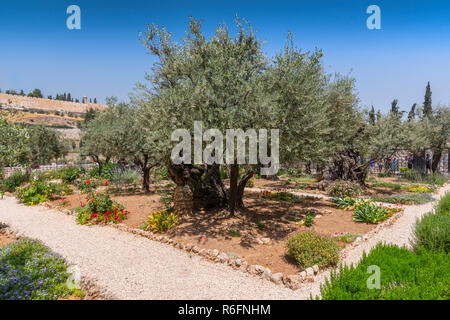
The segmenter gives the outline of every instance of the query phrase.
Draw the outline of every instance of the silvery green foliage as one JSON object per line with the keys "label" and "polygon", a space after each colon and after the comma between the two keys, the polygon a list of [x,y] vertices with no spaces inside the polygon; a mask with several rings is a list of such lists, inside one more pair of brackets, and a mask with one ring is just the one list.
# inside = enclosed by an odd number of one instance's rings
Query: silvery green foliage
{"label": "silvery green foliage", "polygon": [[[152,69],[152,74],[147,74],[148,85],[138,84],[137,93],[133,97],[133,102],[142,107],[141,122],[149,140],[157,142],[155,148],[168,159],[173,145],[170,141],[170,135],[176,128],[184,128],[193,131],[194,120],[202,120],[204,128],[216,128],[224,132],[228,128],[257,129],[280,129],[280,154],[284,163],[297,164],[299,160],[323,161],[333,153],[336,145],[334,137],[339,136],[343,141],[348,134],[341,137],[334,132],[328,110],[334,108],[332,112],[351,111],[353,116],[356,99],[354,93],[354,83],[352,79],[337,77],[333,80],[326,74],[321,61],[322,53],[319,49],[311,53],[303,53],[292,45],[292,38],[289,34],[286,47],[270,61],[261,51],[261,42],[257,39],[250,26],[244,27],[240,20],[236,19],[236,36],[232,37],[226,26],[219,26],[212,37],[207,40],[201,31],[201,23],[191,18],[188,33],[181,43],[176,43],[165,29],[154,26],[148,26],[147,31],[140,35],[142,42],[157,59]],[[340,123],[334,127],[339,130],[344,126]]]}
{"label": "silvery green foliage", "polygon": [[0,167],[7,165],[15,166],[16,165],[26,165],[28,161],[28,156],[31,150],[29,143],[29,134],[27,130],[23,126],[16,125],[9,123],[4,119],[0,116]]}
{"label": "silvery green foliage", "polygon": [[0,117],[0,166],[6,165],[30,167],[36,161],[42,164],[57,159],[62,156],[67,154],[68,150],[67,145],[67,141],[61,138],[61,136],[57,131],[38,125],[27,127],[19,124],[9,123]]}
{"label": "silvery green foliage", "polygon": [[261,44],[256,38],[250,26],[246,27],[236,18],[237,35],[233,38],[226,26],[219,26],[211,38],[207,40],[201,32],[201,23],[191,18],[188,32],[181,44],[174,42],[168,32],[155,26],[148,26],[148,30],[141,35],[142,42],[158,60],[152,68],[153,73],[146,76],[151,86],[138,85],[139,94],[134,97],[134,102],[142,107],[142,119],[143,127],[149,139],[158,142],[158,150],[169,156],[171,146],[170,135],[177,128],[187,129],[193,134],[193,124],[195,120],[202,120],[204,128],[215,128],[225,132],[227,128],[257,129],[266,127],[269,114],[269,109],[263,98],[261,76],[266,66],[267,62],[261,50]]}

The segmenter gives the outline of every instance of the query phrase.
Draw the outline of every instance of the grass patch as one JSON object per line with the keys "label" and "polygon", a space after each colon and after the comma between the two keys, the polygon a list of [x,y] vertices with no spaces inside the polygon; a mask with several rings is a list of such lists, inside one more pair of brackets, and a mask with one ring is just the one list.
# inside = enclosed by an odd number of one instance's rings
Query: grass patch
{"label": "grass patch", "polygon": [[435,207],[434,211],[427,214],[420,220],[416,221],[412,243],[413,247],[416,251],[419,247],[423,247],[431,251],[443,251],[449,254],[450,248],[450,193],[447,193],[440,201],[438,205]]}
{"label": "grass patch", "polygon": [[[341,266],[339,273],[333,271],[330,278],[321,287],[322,300],[426,300],[449,299],[450,269],[450,260],[448,254],[441,252],[430,252],[421,247],[416,252],[412,252],[405,248],[400,248],[396,246],[378,244],[368,255],[364,254],[362,259],[356,267]],[[372,282],[370,278],[374,276],[371,266],[377,266],[380,272],[379,287],[369,288],[368,283],[376,285],[376,281]]]}

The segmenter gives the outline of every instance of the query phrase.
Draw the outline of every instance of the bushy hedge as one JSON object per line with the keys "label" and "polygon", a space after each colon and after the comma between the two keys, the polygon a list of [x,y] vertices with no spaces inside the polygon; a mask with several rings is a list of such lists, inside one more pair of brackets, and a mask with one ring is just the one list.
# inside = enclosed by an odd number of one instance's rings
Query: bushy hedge
{"label": "bushy hedge", "polygon": [[70,166],[59,170],[58,175],[59,173],[59,178],[63,180],[63,181],[67,183],[71,183],[80,178],[81,174],[83,173],[83,169],[79,167],[74,166]]}
{"label": "bushy hedge", "polygon": [[2,181],[2,190],[12,193],[15,192],[16,188],[20,186],[21,184],[25,182],[25,174],[20,171],[14,171],[12,175]]}
{"label": "bushy hedge", "polygon": [[449,254],[450,248],[450,193],[447,193],[441,200],[433,212],[426,214],[421,220],[416,222],[414,232],[414,236],[412,241],[412,245],[415,250],[422,246],[428,250],[435,251],[443,251]]}
{"label": "bushy hedge", "polygon": [[[405,248],[400,248],[396,246],[378,244],[368,255],[364,254],[362,259],[356,267],[341,266],[339,273],[332,272],[330,280],[321,286],[322,299],[327,300],[372,300],[376,299],[385,300],[412,300],[419,299],[424,300],[449,299],[450,271],[450,260],[448,254],[441,252],[432,252],[420,247],[415,253]],[[380,288],[369,289],[367,285],[368,278],[374,274],[367,271],[369,267],[374,265],[380,267]]]}
{"label": "bushy hedge", "polygon": [[295,235],[290,238],[287,243],[288,255],[296,260],[300,268],[303,269],[310,267],[317,264],[320,267],[335,266],[339,260],[339,247],[332,239],[321,236],[313,232],[303,232]]}

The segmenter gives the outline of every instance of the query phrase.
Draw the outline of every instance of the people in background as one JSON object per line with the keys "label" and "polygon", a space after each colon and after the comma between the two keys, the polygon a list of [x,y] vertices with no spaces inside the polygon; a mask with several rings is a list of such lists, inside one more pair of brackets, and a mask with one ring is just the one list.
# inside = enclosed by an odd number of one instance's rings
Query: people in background
{"label": "people in background", "polygon": [[411,155],[408,157],[407,164],[408,169],[412,169],[413,167],[413,155]]}
{"label": "people in background", "polygon": [[427,154],[426,157],[425,166],[426,164],[426,173],[431,173],[431,158],[430,154]]}

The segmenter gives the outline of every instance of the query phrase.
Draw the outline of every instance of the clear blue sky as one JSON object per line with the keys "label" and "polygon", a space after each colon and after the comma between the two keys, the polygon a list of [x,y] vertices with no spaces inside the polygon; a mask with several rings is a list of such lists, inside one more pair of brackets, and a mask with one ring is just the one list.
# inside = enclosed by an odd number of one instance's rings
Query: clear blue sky
{"label": "clear blue sky", "polygon": [[[283,47],[288,29],[293,32],[296,45],[307,50],[316,47],[324,49],[325,63],[329,72],[351,73],[356,79],[361,104],[369,107],[372,103],[378,109],[387,110],[392,100],[398,97],[400,107],[406,110],[415,102],[422,104],[427,81],[431,82],[434,104],[449,104],[450,97],[450,0],[435,1],[393,0],[385,1],[345,0],[301,1],[205,0],[173,1],[129,0],[125,1],[63,0],[3,0],[0,9],[0,88],[30,91],[34,88],[40,88],[45,95],[71,91],[73,97],[89,96],[103,102],[106,96],[117,96],[121,99],[126,99],[138,81],[144,80],[144,71],[149,71],[154,58],[148,55],[138,39],[138,32],[144,30],[146,22],[165,26],[177,39],[183,36],[190,15],[204,19],[204,31],[209,35],[220,21],[232,27],[235,14],[250,21],[260,39],[267,40],[264,49],[269,56]],[[66,25],[66,7],[76,3],[81,9],[81,30],[67,30]],[[381,30],[369,30],[366,26],[366,7],[376,3],[381,9]]]}

